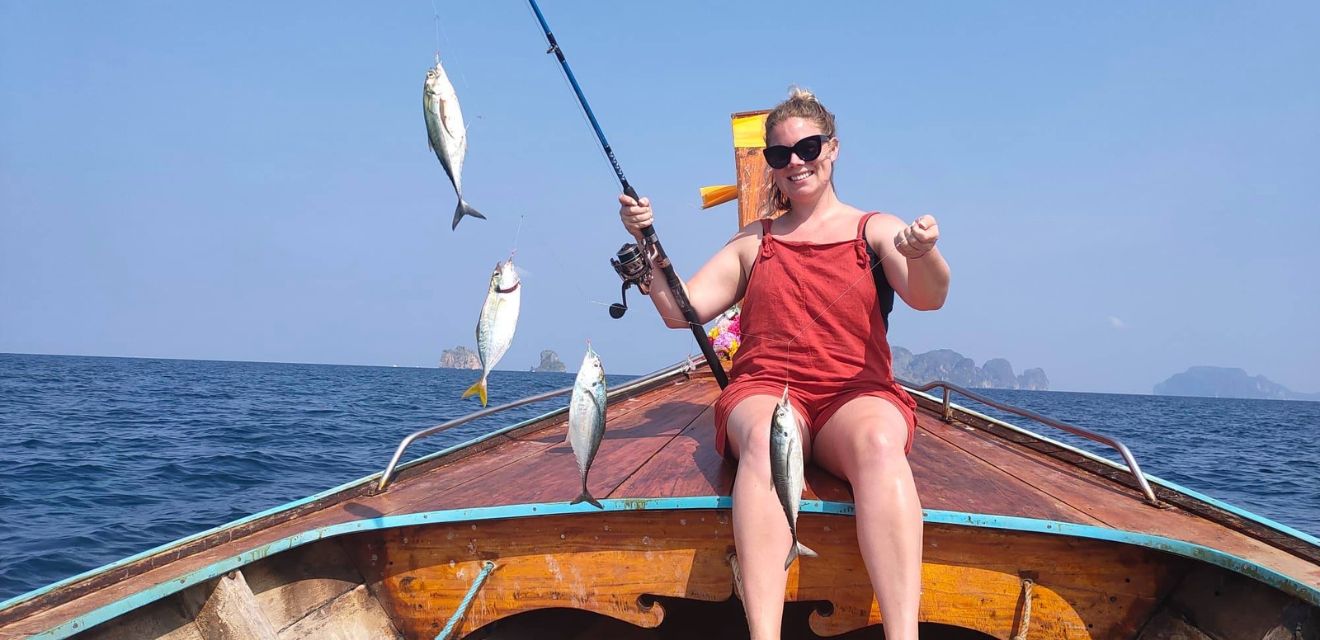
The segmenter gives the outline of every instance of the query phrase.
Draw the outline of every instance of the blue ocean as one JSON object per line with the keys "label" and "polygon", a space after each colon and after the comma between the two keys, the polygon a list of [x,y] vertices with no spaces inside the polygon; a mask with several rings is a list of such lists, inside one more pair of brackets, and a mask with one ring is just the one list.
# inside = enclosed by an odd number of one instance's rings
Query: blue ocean
{"label": "blue ocean", "polygon": [[[472,411],[480,406],[458,395],[475,380],[474,372],[458,370],[0,354],[0,601],[170,541],[382,470],[403,436]],[[1147,472],[1314,535],[1320,534],[1320,403],[1075,393],[986,390],[985,395],[1124,440]],[[482,420],[415,445],[409,457],[428,453],[564,405],[561,397]],[[572,384],[573,375],[501,371],[491,374],[491,405]],[[1079,441],[1039,428],[1044,433],[1075,444]],[[611,385],[628,379],[611,376]]]}

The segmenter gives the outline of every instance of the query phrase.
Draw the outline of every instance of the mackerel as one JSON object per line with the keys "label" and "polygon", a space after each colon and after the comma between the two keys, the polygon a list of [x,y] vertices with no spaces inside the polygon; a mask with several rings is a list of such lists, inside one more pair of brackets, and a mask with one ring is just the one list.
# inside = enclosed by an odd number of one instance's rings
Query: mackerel
{"label": "mackerel", "polygon": [[576,378],[570,401],[567,440],[571,446],[578,464],[581,482],[581,494],[569,504],[586,502],[598,508],[604,508],[589,492],[587,479],[590,468],[602,441],[605,427],[607,391],[603,368],[599,358],[589,344]]}
{"label": "mackerel", "polygon": [[458,202],[451,229],[456,229],[457,225],[464,216],[485,219],[485,216],[465,202],[462,195],[462,169],[467,148],[466,130],[460,106],[453,86],[438,58],[435,67],[428,70],[424,85],[423,104],[429,147],[434,152],[451,181],[458,197]]}
{"label": "mackerel", "polygon": [[803,449],[798,421],[788,397],[788,387],[786,383],[783,396],[774,410],[770,427],[770,460],[773,485],[786,515],[792,539],[792,545],[789,550],[784,567],[786,571],[797,556],[817,557],[817,553],[799,542],[796,523],[804,484]]}
{"label": "mackerel", "polygon": [[482,365],[482,373],[480,379],[463,393],[463,399],[477,393],[483,407],[487,406],[487,379],[490,372],[507,351],[515,333],[520,307],[520,280],[514,267],[513,260],[509,259],[498,263],[492,273],[476,329],[477,353]]}

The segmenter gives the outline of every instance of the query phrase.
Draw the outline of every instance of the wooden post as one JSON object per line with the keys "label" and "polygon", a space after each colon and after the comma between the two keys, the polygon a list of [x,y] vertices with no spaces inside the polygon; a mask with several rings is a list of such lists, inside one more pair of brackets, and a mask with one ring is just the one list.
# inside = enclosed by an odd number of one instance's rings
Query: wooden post
{"label": "wooden post", "polygon": [[764,131],[764,122],[769,112],[765,110],[735,113],[731,116],[733,133],[738,194],[738,229],[762,217],[767,199],[768,177],[767,166],[762,155],[762,150],[765,146]]}

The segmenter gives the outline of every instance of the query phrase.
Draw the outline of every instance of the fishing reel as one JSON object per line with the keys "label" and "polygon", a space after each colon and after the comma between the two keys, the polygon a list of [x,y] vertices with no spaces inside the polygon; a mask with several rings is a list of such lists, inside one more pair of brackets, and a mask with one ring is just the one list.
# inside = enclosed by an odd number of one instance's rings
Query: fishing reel
{"label": "fishing reel", "polygon": [[640,245],[631,243],[624,244],[610,261],[614,269],[622,280],[621,293],[622,302],[611,304],[609,308],[609,315],[616,320],[622,318],[627,311],[626,292],[629,287],[635,285],[644,296],[649,294],[653,275],[651,261],[656,256],[655,247],[644,239]]}

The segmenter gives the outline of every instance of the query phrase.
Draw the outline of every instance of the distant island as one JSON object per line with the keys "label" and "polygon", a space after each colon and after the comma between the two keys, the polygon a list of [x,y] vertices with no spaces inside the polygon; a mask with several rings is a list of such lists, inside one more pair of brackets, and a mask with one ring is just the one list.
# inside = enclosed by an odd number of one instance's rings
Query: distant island
{"label": "distant island", "polygon": [[1293,391],[1260,375],[1251,377],[1241,368],[1206,366],[1193,366],[1186,371],[1172,376],[1152,388],[1155,395],[1216,397],[1252,399],[1300,400],[1320,401],[1320,393],[1301,393]]}
{"label": "distant island", "polygon": [[531,372],[566,372],[566,365],[561,361],[556,353],[552,350],[543,350],[540,355],[541,360],[540,364],[531,368]]}
{"label": "distant island", "polygon": [[[893,346],[892,351],[894,376],[918,384],[938,380],[944,380],[967,388],[991,388],[1033,390],[1049,390],[1049,380],[1041,368],[1026,369],[1019,375],[1015,375],[1012,365],[1005,358],[990,359],[978,367],[973,360],[947,348],[916,355],[901,346]],[[463,346],[443,351],[439,366],[443,368],[468,369],[482,369],[477,353]],[[564,372],[568,369],[553,350],[542,350],[540,363],[528,369],[533,372]]]}
{"label": "distant island", "polygon": [[[456,346],[455,348],[444,350],[438,367],[444,368],[481,370],[482,366],[477,353],[463,346]],[[566,367],[553,350],[543,350],[540,355],[540,363],[530,368],[531,372],[566,372]]]}
{"label": "distant island", "polygon": [[987,361],[979,368],[973,360],[949,349],[940,349],[916,355],[899,345],[891,348],[894,376],[919,385],[939,379],[968,388],[988,388],[1034,390],[1044,391],[1049,389],[1049,381],[1042,368],[1025,369],[1020,375],[1015,375],[1011,363],[1004,358],[995,358]]}
{"label": "distant island", "polygon": [[444,368],[463,369],[474,369],[479,370],[483,367],[477,354],[463,346],[458,346],[453,349],[444,350],[438,367]]}

